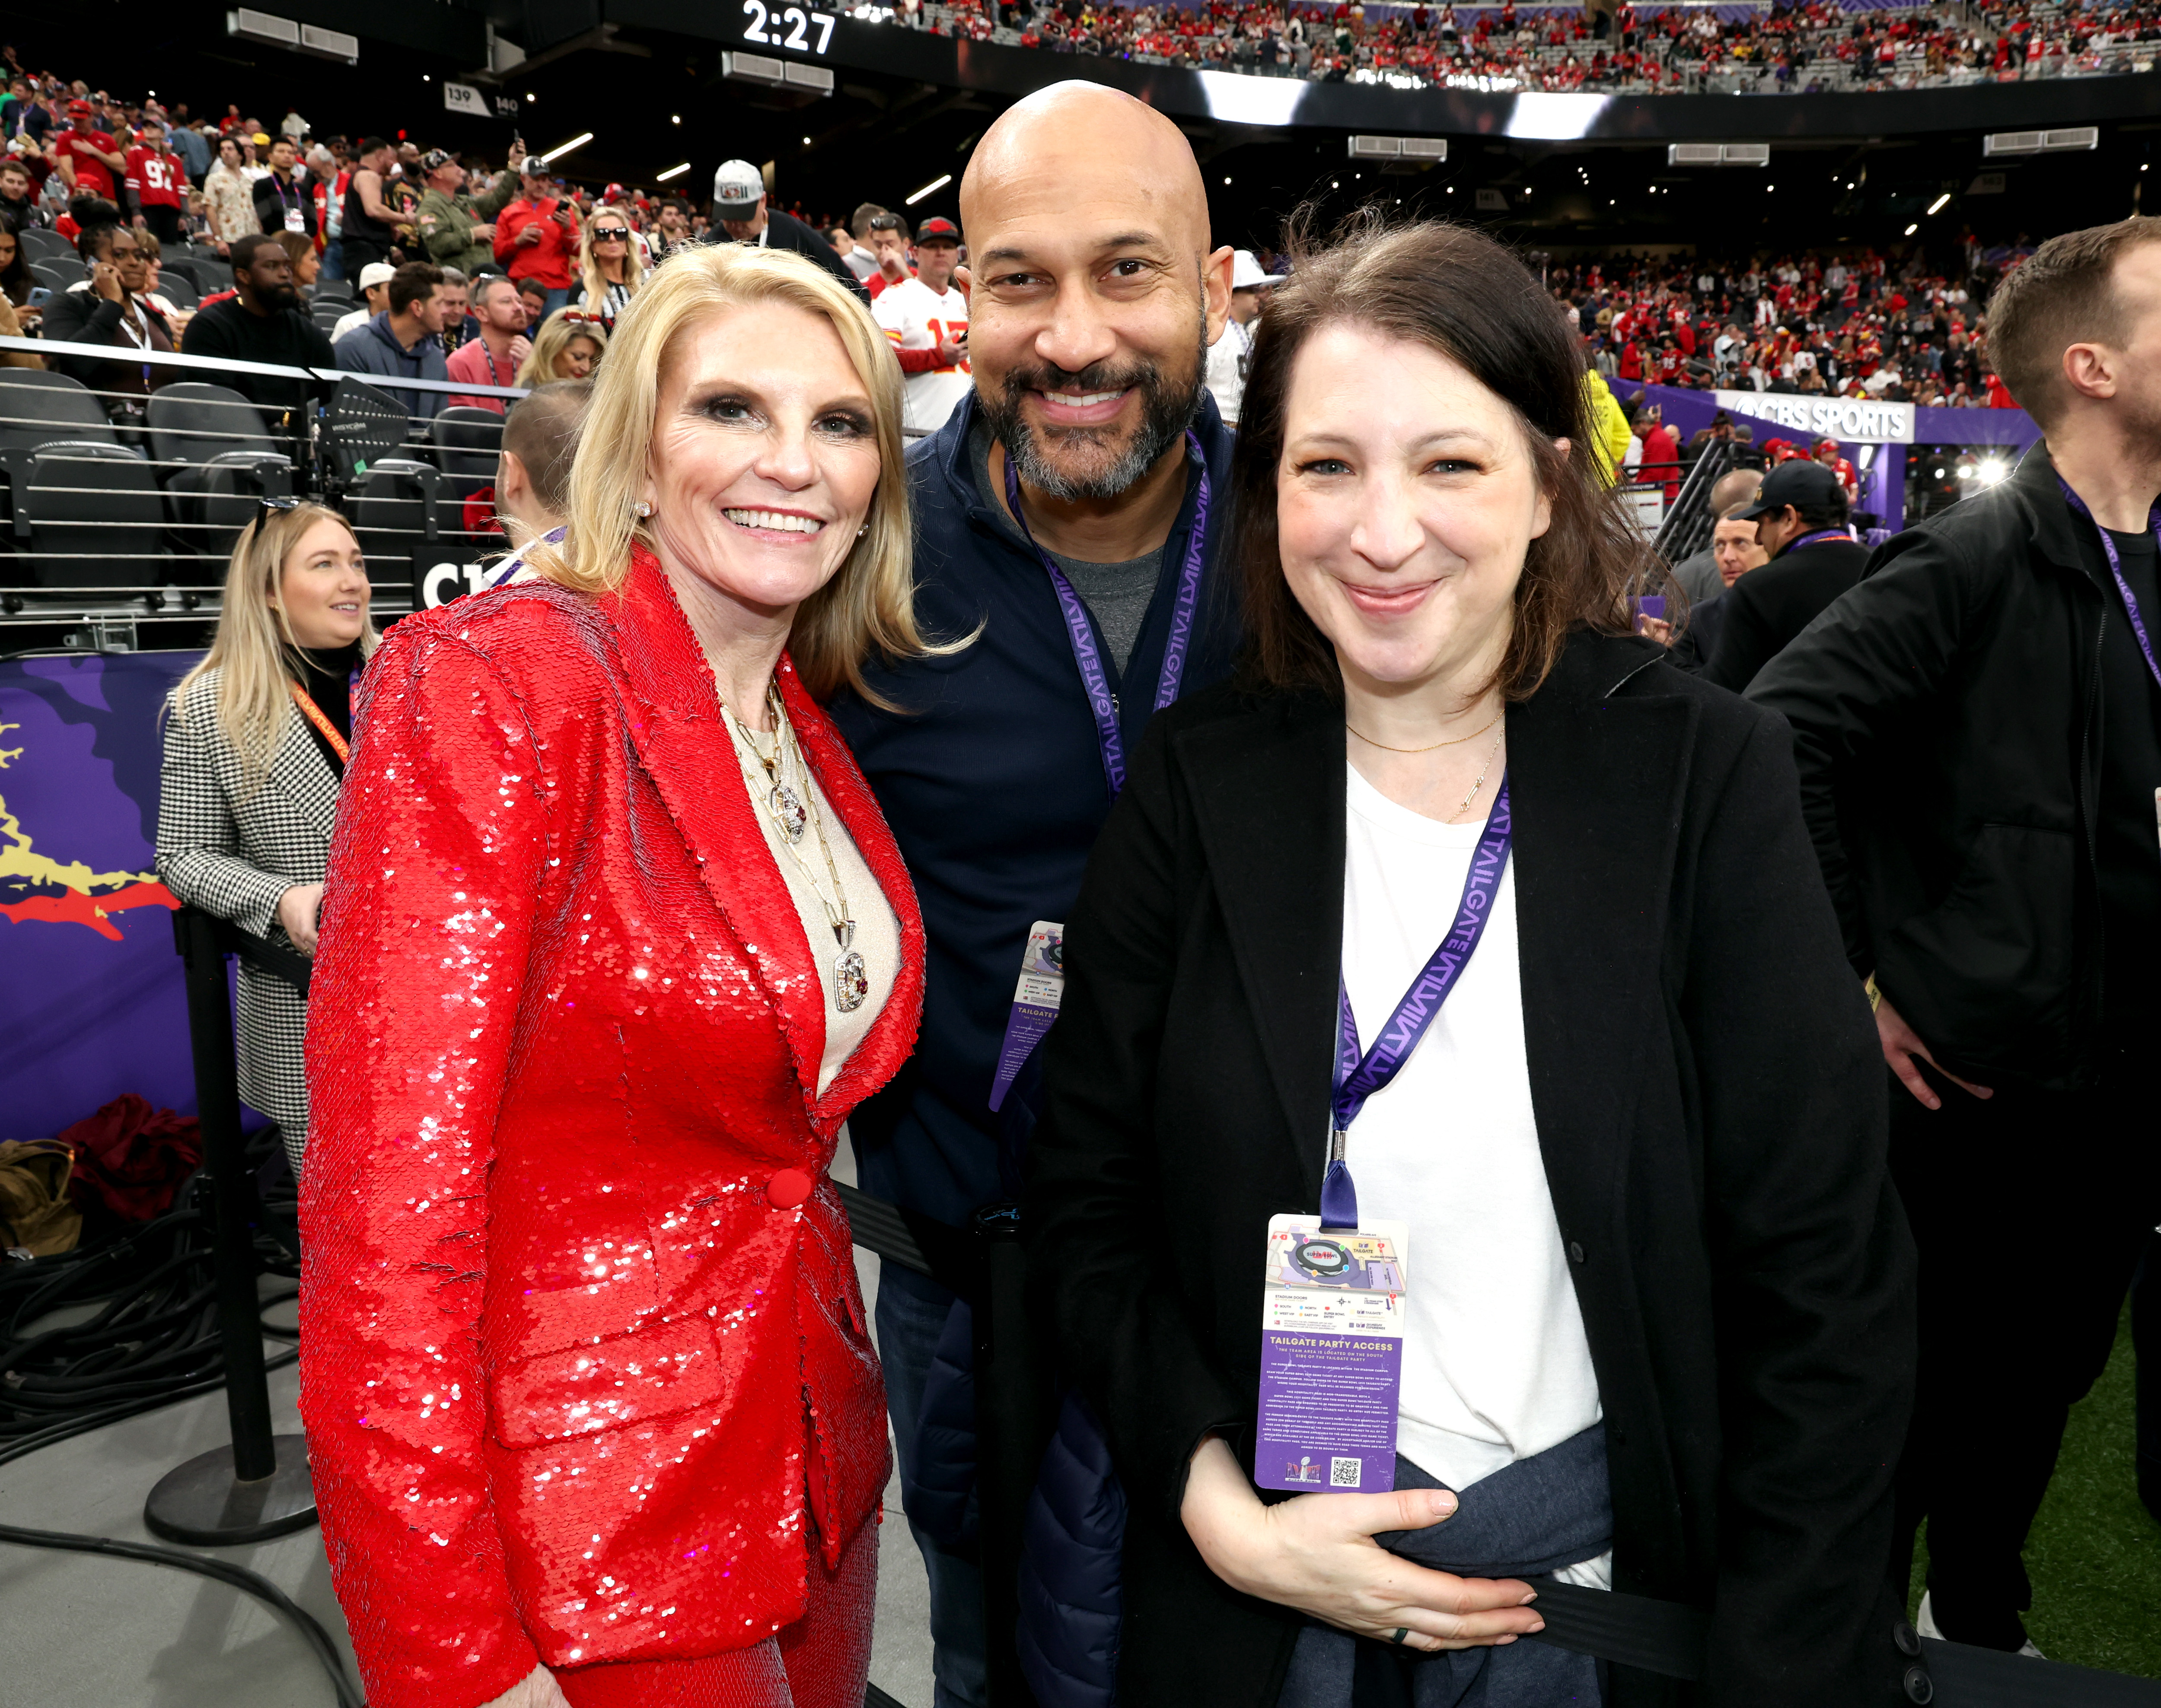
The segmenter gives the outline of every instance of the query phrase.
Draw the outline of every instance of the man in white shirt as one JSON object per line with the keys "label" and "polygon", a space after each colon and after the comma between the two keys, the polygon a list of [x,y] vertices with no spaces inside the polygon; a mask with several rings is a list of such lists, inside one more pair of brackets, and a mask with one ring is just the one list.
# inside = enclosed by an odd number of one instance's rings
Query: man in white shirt
{"label": "man in white shirt", "polygon": [[886,285],[872,303],[873,315],[896,349],[905,378],[904,421],[907,428],[926,434],[938,430],[972,386],[966,351],[969,313],[968,298],[952,283],[961,236],[951,221],[935,216],[923,221],[915,236],[917,274]]}
{"label": "man in white shirt", "polygon": [[364,265],[357,281],[362,293],[365,305],[344,314],[335,324],[330,334],[332,342],[363,325],[388,308],[388,284],[396,269],[387,262],[375,262]]}
{"label": "man in white shirt", "polygon": [[1207,353],[1206,383],[1226,424],[1237,427],[1253,345],[1252,326],[1262,311],[1261,291],[1283,283],[1284,276],[1264,274],[1252,251],[1241,249],[1235,252],[1231,305],[1221,334]]}

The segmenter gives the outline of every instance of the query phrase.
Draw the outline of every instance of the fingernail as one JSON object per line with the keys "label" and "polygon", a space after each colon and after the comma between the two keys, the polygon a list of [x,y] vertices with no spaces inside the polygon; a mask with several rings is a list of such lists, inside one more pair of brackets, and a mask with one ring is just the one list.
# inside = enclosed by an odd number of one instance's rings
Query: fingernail
{"label": "fingernail", "polygon": [[1543,1631],[1545,1628],[1544,1622],[1541,1620],[1530,1628],[1528,1634],[1534,1634]]}
{"label": "fingernail", "polygon": [[1431,1508],[1435,1513],[1443,1517],[1448,1516],[1455,1510],[1458,1503],[1456,1498],[1452,1493],[1445,1490],[1435,1492],[1431,1498]]}
{"label": "fingernail", "polygon": [[1528,1606],[1537,1599],[1537,1592],[1534,1591],[1524,1596],[1519,1605]]}

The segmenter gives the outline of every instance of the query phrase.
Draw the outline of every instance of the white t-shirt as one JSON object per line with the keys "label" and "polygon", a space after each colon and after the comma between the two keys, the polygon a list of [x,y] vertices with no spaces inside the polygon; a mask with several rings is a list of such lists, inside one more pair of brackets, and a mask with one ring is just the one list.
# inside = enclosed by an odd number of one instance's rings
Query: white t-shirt
{"label": "white t-shirt", "polygon": [[[882,290],[872,303],[873,317],[898,349],[929,350],[966,329],[969,319],[968,299],[956,287],[938,292],[918,278],[911,277]],[[906,426],[924,432],[935,432],[968,392],[973,382],[965,355],[955,366],[905,376],[904,406]]]}
{"label": "white t-shirt", "polygon": [[1206,383],[1226,425],[1237,426],[1253,341],[1248,328],[1226,315],[1221,334],[1207,351]]}
{"label": "white t-shirt", "polygon": [[[1346,1154],[1362,1216],[1409,1223],[1408,1331],[1399,1401],[1398,1451],[1457,1489],[1578,1435],[1602,1418],[1599,1390],[1544,1171],[1528,1075],[1513,857],[1497,890],[1483,936],[1445,1005],[1392,1082],[1369,1099],[1350,1130]],[[1483,821],[1445,825],[1395,803],[1348,766],[1342,973],[1364,1048],[1369,1046],[1452,924]],[[1610,1588],[1610,1555],[1562,1571],[1569,1581]]]}

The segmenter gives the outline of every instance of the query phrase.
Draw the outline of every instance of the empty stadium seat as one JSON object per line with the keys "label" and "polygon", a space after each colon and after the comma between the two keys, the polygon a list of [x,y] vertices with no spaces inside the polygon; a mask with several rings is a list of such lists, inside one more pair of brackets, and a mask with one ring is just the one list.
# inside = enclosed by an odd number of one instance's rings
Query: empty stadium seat
{"label": "empty stadium seat", "polygon": [[27,261],[42,260],[53,256],[73,257],[76,253],[73,245],[55,231],[39,227],[25,227],[18,233],[19,246]]}
{"label": "empty stadium seat", "polygon": [[436,450],[436,460],[455,498],[461,501],[495,481],[505,417],[493,411],[467,406],[458,406],[442,410],[430,424],[430,437]]}
{"label": "empty stadium seat", "polygon": [[232,288],[231,267],[225,261],[206,261],[198,257],[167,255],[160,262],[161,272],[178,272],[194,284],[200,296]]}
{"label": "empty stadium seat", "polygon": [[29,272],[36,281],[57,294],[64,293],[74,283],[86,281],[89,276],[87,268],[79,260],[70,257],[55,257],[28,262]]}
{"label": "empty stadium seat", "polygon": [[177,309],[184,310],[194,309],[200,304],[201,293],[187,275],[160,265],[155,294],[162,295]]}
{"label": "empty stadium seat", "polygon": [[[432,465],[405,457],[384,457],[373,461],[359,480],[357,496],[349,498],[345,508],[367,559],[383,568],[409,563],[432,528],[439,536],[445,522],[455,529],[458,517],[444,512],[440,501],[442,476]],[[371,579],[384,579],[372,570]]]}
{"label": "empty stadium seat", "polygon": [[15,514],[18,535],[27,517],[28,543],[21,563],[33,587],[48,590],[154,584],[162,579],[161,534],[164,523],[164,501],[151,465],[141,453],[109,440],[49,441],[29,454],[26,490],[18,494]]}
{"label": "empty stadium seat", "polygon": [[152,457],[164,487],[178,552],[174,579],[195,584],[216,584],[238,533],[255,517],[258,497],[288,495],[294,490],[292,459],[279,441],[264,431],[263,414],[247,397],[222,386],[185,381],[168,385],[151,396],[146,418]]}

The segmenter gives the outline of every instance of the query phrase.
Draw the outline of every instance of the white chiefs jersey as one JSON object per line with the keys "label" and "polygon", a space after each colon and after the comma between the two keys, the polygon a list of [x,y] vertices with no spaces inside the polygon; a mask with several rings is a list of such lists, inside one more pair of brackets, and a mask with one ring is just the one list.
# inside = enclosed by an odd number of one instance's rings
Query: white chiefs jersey
{"label": "white chiefs jersey", "polygon": [[[914,276],[883,290],[872,304],[875,319],[898,350],[931,350],[945,339],[956,340],[966,330],[969,317],[968,299],[956,288],[938,292]],[[905,425],[923,433],[937,430],[967,393],[973,382],[965,356],[953,366],[905,375]]]}
{"label": "white chiefs jersey", "polygon": [[1251,363],[1254,337],[1246,326],[1226,315],[1220,337],[1207,350],[1205,381],[1226,426],[1238,426],[1243,394]]}

